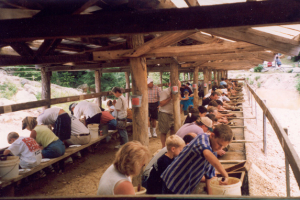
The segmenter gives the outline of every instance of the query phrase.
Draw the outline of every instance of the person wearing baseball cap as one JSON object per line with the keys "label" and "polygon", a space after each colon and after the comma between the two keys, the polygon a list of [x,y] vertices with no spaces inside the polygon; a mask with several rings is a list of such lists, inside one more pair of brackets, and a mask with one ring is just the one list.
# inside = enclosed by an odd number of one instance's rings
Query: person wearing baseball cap
{"label": "person wearing baseball cap", "polygon": [[[149,119],[148,120],[148,135],[150,139],[153,135],[153,137],[157,137],[156,130],[156,120],[158,120],[158,110],[160,94],[161,91],[159,87],[153,84],[153,79],[149,77],[147,78],[148,92],[148,115]],[[149,129],[152,127],[152,133],[151,135],[151,130]],[[150,127],[150,123],[151,125]]]}

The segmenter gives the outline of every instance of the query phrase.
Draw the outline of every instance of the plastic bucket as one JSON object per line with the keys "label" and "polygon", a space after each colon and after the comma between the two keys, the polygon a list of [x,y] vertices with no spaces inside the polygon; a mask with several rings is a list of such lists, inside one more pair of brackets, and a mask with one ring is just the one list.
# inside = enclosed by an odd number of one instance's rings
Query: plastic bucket
{"label": "plastic bucket", "polygon": [[0,179],[3,180],[8,180],[17,177],[19,174],[19,165],[20,161],[18,156],[8,156],[6,161],[0,161]]}
{"label": "plastic bucket", "polygon": [[99,124],[89,124],[88,127],[91,137],[91,139],[94,139],[99,137]]}
{"label": "plastic bucket", "polygon": [[241,183],[240,179],[232,177],[229,177],[228,180],[228,185],[219,185],[219,180],[220,182],[221,178],[211,180],[210,185],[212,191],[212,195],[230,195],[241,196],[241,187],[242,183]]}
{"label": "plastic bucket", "polygon": [[137,187],[134,187],[135,193],[137,195],[145,195],[147,190],[145,190],[147,189],[141,186],[140,190],[141,189],[140,191],[137,191]]}

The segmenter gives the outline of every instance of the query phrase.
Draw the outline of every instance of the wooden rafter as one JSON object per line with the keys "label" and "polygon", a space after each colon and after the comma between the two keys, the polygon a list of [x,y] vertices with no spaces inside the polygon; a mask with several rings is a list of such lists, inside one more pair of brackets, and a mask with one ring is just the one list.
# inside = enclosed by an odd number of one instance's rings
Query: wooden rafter
{"label": "wooden rafter", "polygon": [[276,24],[286,24],[299,23],[300,15],[297,11],[300,10],[300,2],[294,0],[290,0],[288,4],[283,1],[267,1],[217,5],[211,6],[205,6],[176,9],[154,9],[146,12],[142,11],[132,12],[125,11],[121,12],[103,12],[96,14],[86,15],[48,16],[37,18],[24,19],[4,20],[0,20],[0,37],[2,42],[5,41],[9,42],[19,40],[47,39],[52,38],[83,37],[117,35],[124,35],[142,33],[153,33],[169,31],[189,30],[241,26],[256,26]]}
{"label": "wooden rafter", "polygon": [[[226,53],[230,53],[238,51],[239,52],[256,51],[260,51],[264,50],[263,48],[258,46],[243,42],[237,42],[233,43],[224,43],[206,44],[198,45],[184,46],[180,46],[162,47],[155,49],[143,55],[145,57],[166,57],[183,56],[196,55],[205,54],[203,55],[211,54]],[[124,59],[124,56],[133,50],[128,50],[105,51],[97,52],[93,52],[94,61],[105,60]]]}
{"label": "wooden rafter", "polygon": [[227,42],[224,40],[220,40],[222,39],[211,36],[200,33],[196,33],[188,37],[199,42],[206,43],[218,43]]}
{"label": "wooden rafter", "polygon": [[170,33],[166,33],[149,41],[145,43],[141,46],[130,51],[132,52],[128,53],[127,53],[122,56],[129,57],[138,57],[146,53],[159,47],[165,47],[176,43],[186,38],[195,33],[195,31],[178,31],[180,32]]}
{"label": "wooden rafter", "polygon": [[206,32],[223,37],[239,41],[243,41],[254,44],[262,46],[271,50],[283,53],[294,56],[299,54],[300,49],[299,42],[295,40],[281,37],[253,29],[249,28],[241,29],[243,28],[221,28],[219,29],[215,29],[205,30]]}
{"label": "wooden rafter", "polygon": [[241,59],[247,59],[260,58],[262,59],[267,58],[274,57],[274,54],[269,52],[263,51],[260,51],[256,52],[246,52],[228,53],[219,54],[201,55],[185,56],[181,56],[177,57],[178,62],[194,62],[199,61],[218,60],[222,60]]}
{"label": "wooden rafter", "polygon": [[184,0],[189,7],[200,6],[200,5],[197,0]]}
{"label": "wooden rafter", "polygon": [[34,56],[34,51],[24,42],[14,42],[9,45],[21,56]]}

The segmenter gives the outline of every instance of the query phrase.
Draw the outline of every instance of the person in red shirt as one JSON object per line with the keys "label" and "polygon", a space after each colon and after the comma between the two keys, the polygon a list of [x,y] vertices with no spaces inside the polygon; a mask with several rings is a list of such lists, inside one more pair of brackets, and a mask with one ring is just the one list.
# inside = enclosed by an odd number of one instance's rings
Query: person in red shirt
{"label": "person in red shirt", "polygon": [[109,111],[102,111],[102,113],[100,123],[103,124],[108,124],[108,130],[116,130],[117,121],[116,120],[110,113]]}

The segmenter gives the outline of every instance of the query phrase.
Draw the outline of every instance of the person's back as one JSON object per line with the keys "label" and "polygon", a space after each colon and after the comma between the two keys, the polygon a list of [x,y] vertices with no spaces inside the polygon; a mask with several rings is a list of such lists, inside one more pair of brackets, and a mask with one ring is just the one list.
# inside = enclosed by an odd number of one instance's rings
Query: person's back
{"label": "person's back", "polygon": [[[14,155],[20,157],[20,167],[24,169],[28,168],[32,168],[40,164],[42,157],[41,151],[39,146],[37,142],[32,138],[28,137],[19,137],[18,133],[14,132],[10,132],[8,136],[8,141],[11,145],[6,149],[9,151]],[[6,153],[3,154],[6,155]]]}
{"label": "person's back", "polygon": [[125,180],[131,182],[131,181],[130,177],[120,173],[114,166],[113,163],[105,172],[101,177],[98,188],[97,195],[114,195],[114,191],[115,185],[121,181]]}
{"label": "person's back", "polygon": [[173,136],[168,137],[166,141],[167,151],[167,153],[161,156],[153,166],[153,168],[150,173],[149,177],[147,181],[147,194],[161,194],[162,192],[162,181],[160,177],[161,175],[168,166],[173,162],[175,156],[176,157],[180,153],[185,145],[185,142],[179,137],[175,135],[171,135]]}
{"label": "person's back", "polygon": [[74,110],[74,116],[78,119],[80,119],[81,115],[83,115],[87,118],[91,118],[97,114],[102,112],[98,105],[91,102],[85,101],[80,101],[76,106]]}
{"label": "person's back", "polygon": [[204,133],[203,129],[194,123],[189,123],[185,124],[182,126],[181,127],[176,133],[176,135],[177,135],[182,138],[187,134],[191,132],[193,132],[197,134],[198,135]]}

